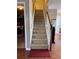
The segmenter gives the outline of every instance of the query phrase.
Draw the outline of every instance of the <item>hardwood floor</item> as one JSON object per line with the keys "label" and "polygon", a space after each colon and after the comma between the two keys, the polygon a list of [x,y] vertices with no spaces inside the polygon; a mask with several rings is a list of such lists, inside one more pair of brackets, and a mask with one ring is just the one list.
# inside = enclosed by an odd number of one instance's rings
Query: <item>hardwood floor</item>
{"label": "hardwood floor", "polygon": [[61,44],[60,35],[56,34],[55,41],[56,42],[54,46],[52,44],[52,50],[51,55],[51,59],[61,59]]}
{"label": "hardwood floor", "polygon": [[25,48],[25,40],[23,34],[22,34],[18,36],[17,37],[17,48]]}
{"label": "hardwood floor", "polygon": [[55,38],[55,43],[56,41],[55,45],[52,45],[52,52],[50,52],[51,57],[47,58],[32,58],[28,57],[29,52],[24,50],[22,47],[22,49],[20,48],[17,49],[17,59],[61,59],[61,41],[59,37],[60,35],[57,34]]}

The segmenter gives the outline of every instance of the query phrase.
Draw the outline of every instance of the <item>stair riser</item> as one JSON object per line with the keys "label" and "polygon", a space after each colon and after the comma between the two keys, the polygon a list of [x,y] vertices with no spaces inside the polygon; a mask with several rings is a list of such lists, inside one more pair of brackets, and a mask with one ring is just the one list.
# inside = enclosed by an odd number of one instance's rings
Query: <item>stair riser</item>
{"label": "stair riser", "polygon": [[33,47],[30,49],[48,49],[48,47]]}
{"label": "stair riser", "polygon": [[45,30],[45,28],[34,28],[35,32],[36,31],[44,32],[41,30]]}
{"label": "stair riser", "polygon": [[48,47],[46,46],[32,46],[32,49],[48,49]]}
{"label": "stair riser", "polygon": [[44,25],[44,22],[40,21],[39,22],[37,21],[33,22],[37,25]]}
{"label": "stair riser", "polygon": [[41,33],[45,32],[47,32],[42,29],[38,30],[36,29],[35,28],[33,32],[43,32]]}
{"label": "stair riser", "polygon": [[45,37],[40,37],[32,36],[33,39],[41,39],[45,40],[47,38]]}
{"label": "stair riser", "polygon": [[47,44],[48,43],[46,39],[46,41],[44,40],[34,40],[33,39],[32,44]]}
{"label": "stair riser", "polygon": [[43,24],[38,25],[34,24],[34,29],[36,27],[37,28],[41,28],[39,29],[44,28],[45,28],[45,25]]}
{"label": "stair riser", "polygon": [[39,45],[41,46],[34,46],[36,45],[32,46],[32,49],[48,49],[48,46],[43,46]]}
{"label": "stair riser", "polygon": [[41,32],[37,31],[38,32],[33,32],[33,34],[45,34],[45,32]]}
{"label": "stair riser", "polygon": [[44,26],[46,25],[42,22],[34,22],[34,25],[44,25]]}
{"label": "stair riser", "polygon": [[46,37],[46,35],[38,34],[33,34],[33,36],[38,37]]}
{"label": "stair riser", "polygon": [[41,11],[37,11],[35,12],[34,21],[33,33],[32,38],[32,43],[31,48],[34,49],[48,49],[48,45],[46,33],[45,25],[43,12],[41,9]]}

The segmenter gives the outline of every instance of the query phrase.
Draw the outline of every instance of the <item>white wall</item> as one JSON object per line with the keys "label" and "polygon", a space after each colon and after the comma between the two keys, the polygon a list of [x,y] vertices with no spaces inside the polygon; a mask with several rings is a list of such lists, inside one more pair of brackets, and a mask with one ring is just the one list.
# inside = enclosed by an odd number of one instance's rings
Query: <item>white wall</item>
{"label": "white wall", "polygon": [[56,19],[57,15],[57,9],[48,9],[49,16],[51,21],[52,26],[55,25],[55,20],[52,19]]}
{"label": "white wall", "polygon": [[48,9],[48,11],[50,19],[56,19],[57,13],[57,9]]}
{"label": "white wall", "polygon": [[30,19],[30,48],[28,49],[31,49],[31,43],[32,39],[33,27],[34,20],[34,16],[33,12],[34,14],[33,9],[33,5],[32,0],[29,0],[29,12],[30,16],[29,14],[30,18],[29,21]]}
{"label": "white wall", "polygon": [[[50,19],[56,19],[56,25],[55,23],[56,33],[59,33],[59,29],[61,28],[61,10],[51,9],[48,10]],[[53,20],[51,20],[52,25],[53,24]]]}
{"label": "white wall", "polygon": [[33,26],[34,18],[33,9],[32,0],[25,0],[25,5],[26,3],[25,7],[26,5],[25,9],[26,7],[26,22],[25,20],[26,24],[27,28],[26,26],[27,29],[26,30],[27,35],[26,44],[25,42],[26,46],[26,50],[31,50],[31,42],[32,38]]}
{"label": "white wall", "polygon": [[61,28],[61,14],[58,13],[57,15],[56,22],[56,33],[59,33],[59,29]]}
{"label": "white wall", "polygon": [[61,8],[61,0],[49,0],[48,3],[48,9],[55,9],[60,10]]}
{"label": "white wall", "polygon": [[26,24],[25,31],[25,44],[26,50],[30,50],[30,18],[29,14],[30,16],[29,11],[29,0],[25,0],[25,26]]}

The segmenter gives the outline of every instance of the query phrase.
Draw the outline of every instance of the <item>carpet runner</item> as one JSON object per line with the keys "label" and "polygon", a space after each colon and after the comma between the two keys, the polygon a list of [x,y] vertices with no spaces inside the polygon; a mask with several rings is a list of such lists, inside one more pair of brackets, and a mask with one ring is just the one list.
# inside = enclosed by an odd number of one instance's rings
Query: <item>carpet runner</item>
{"label": "carpet runner", "polygon": [[39,49],[35,50],[34,49],[32,50],[31,51],[29,55],[29,57],[50,57],[50,54],[48,50],[47,49],[43,49],[39,50],[41,49],[37,50]]}

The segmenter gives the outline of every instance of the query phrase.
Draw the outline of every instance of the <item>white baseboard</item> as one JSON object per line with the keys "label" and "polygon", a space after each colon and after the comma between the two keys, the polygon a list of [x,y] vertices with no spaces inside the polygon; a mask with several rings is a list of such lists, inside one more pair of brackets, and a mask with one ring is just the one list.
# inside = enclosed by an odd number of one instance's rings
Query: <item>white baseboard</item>
{"label": "white baseboard", "polygon": [[29,48],[24,49],[27,51],[28,51],[32,50]]}

